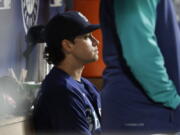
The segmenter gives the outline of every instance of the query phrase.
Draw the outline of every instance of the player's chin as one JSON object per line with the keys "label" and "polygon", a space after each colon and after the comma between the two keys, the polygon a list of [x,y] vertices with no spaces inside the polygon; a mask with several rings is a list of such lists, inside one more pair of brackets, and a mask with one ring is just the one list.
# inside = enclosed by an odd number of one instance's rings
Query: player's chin
{"label": "player's chin", "polygon": [[99,58],[98,54],[97,56],[96,54],[94,57],[94,62],[98,60]]}
{"label": "player's chin", "polygon": [[91,58],[89,58],[86,62],[86,64],[90,63],[95,62],[99,59],[99,56],[95,54],[96,55],[92,55]]}

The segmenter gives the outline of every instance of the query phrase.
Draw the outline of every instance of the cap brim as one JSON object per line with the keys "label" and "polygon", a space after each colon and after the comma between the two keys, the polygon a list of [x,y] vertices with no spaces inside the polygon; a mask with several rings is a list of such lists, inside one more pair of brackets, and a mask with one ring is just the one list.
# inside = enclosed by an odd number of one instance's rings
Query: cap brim
{"label": "cap brim", "polygon": [[92,32],[100,28],[100,25],[98,24],[90,24],[90,25],[84,28],[80,33],[80,34],[84,34]]}
{"label": "cap brim", "polygon": [[90,33],[91,32],[100,28],[100,25],[98,24],[92,24],[88,26],[87,29]]}

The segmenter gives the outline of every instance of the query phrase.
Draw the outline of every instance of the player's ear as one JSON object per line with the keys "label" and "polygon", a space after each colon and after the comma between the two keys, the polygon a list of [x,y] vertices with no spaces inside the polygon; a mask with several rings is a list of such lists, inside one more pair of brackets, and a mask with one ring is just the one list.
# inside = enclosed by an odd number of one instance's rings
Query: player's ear
{"label": "player's ear", "polygon": [[65,40],[61,40],[63,41],[61,42],[63,50],[67,53],[70,53],[73,49],[74,46],[72,42],[68,40],[64,39]]}

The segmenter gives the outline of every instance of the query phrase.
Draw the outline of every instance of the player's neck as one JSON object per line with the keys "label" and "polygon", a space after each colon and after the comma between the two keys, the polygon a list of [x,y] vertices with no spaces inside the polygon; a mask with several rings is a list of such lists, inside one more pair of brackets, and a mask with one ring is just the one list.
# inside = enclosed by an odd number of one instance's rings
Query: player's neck
{"label": "player's neck", "polygon": [[81,78],[82,72],[84,68],[84,66],[82,65],[80,65],[73,63],[73,61],[70,62],[64,61],[59,65],[56,67],[59,68],[64,71],[71,76],[72,76],[73,79],[79,81],[81,81]]}

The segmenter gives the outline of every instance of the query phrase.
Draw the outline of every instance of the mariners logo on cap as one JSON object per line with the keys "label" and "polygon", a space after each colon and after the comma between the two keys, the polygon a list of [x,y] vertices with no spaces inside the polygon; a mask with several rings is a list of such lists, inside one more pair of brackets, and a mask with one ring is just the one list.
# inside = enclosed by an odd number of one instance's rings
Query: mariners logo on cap
{"label": "mariners logo on cap", "polygon": [[27,30],[32,26],[37,24],[38,15],[39,7],[39,0],[21,0],[22,13],[23,19],[24,28],[26,33],[27,33]]}

